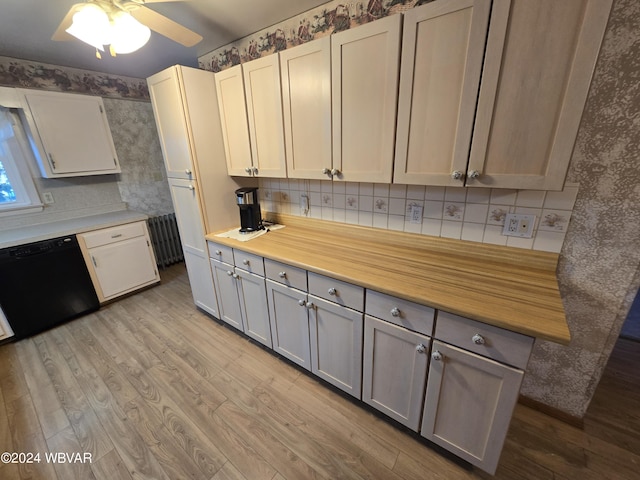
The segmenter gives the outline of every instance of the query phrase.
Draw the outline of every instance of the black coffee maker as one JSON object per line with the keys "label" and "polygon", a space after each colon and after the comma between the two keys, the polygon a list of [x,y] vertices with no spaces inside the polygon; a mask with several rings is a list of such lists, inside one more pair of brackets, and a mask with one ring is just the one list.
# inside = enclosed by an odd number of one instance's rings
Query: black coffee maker
{"label": "black coffee maker", "polygon": [[264,228],[262,224],[260,207],[258,197],[258,187],[246,187],[235,190],[237,202],[240,210],[241,233],[248,233],[260,230]]}

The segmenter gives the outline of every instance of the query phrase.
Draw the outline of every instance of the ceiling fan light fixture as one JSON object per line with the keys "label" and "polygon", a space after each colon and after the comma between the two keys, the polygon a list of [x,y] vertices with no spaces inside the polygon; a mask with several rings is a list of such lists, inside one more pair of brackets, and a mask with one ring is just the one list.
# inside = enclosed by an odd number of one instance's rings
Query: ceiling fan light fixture
{"label": "ceiling fan light fixture", "polygon": [[71,26],[65,30],[66,32],[84,42],[100,50],[104,50],[103,45],[108,44],[110,35],[111,25],[107,13],[96,5],[88,3],[73,15],[73,22]]}
{"label": "ceiling fan light fixture", "polygon": [[112,17],[110,36],[111,34],[110,42],[112,50],[117,54],[125,54],[133,52],[145,45],[149,41],[151,33],[150,29],[146,26],[142,24],[127,12],[122,11],[114,13]]}

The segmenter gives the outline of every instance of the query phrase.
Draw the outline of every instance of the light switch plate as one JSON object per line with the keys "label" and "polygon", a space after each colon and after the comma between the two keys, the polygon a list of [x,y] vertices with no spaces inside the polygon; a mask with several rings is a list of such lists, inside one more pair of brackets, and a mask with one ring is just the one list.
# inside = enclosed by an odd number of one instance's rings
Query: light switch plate
{"label": "light switch plate", "polygon": [[501,235],[525,238],[532,238],[536,216],[527,214],[506,214],[504,227]]}

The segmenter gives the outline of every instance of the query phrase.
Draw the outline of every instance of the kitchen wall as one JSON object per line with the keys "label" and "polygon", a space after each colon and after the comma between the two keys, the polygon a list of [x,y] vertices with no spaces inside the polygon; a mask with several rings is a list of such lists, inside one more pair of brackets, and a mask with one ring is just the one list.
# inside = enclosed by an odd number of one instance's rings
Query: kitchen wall
{"label": "kitchen wall", "polygon": [[39,193],[52,192],[55,202],[51,205],[45,205],[44,212],[1,218],[2,228],[12,228],[26,225],[107,212],[127,208],[145,213],[151,216],[169,213],[173,211],[160,145],[145,79],[116,76],[7,57],[0,57],[0,85],[9,87],[32,88],[73,93],[96,95],[103,97],[107,117],[122,170],[121,174],[53,179],[41,178],[34,158],[30,159],[30,167]]}
{"label": "kitchen wall", "polygon": [[[567,182],[580,185],[562,248],[557,272],[572,338],[571,344],[566,347],[543,341],[536,342],[522,390],[525,396],[576,417],[584,416],[640,282],[640,164],[638,158],[640,133],[640,3],[635,0],[615,0],[570,166]],[[334,1],[223,47],[199,58],[200,67],[215,71],[349,27],[412,7],[424,2],[392,0],[388,1],[342,3]],[[262,180],[263,189],[273,192],[264,202],[273,202],[274,208],[290,209],[295,213],[298,192],[316,193],[310,216],[323,216],[324,195],[331,195],[331,216],[335,215],[337,198],[338,222],[352,214],[346,205],[347,191],[329,191],[324,182],[309,185],[288,181]],[[382,218],[376,226],[383,228],[400,228],[400,219],[393,219],[392,215],[402,216],[403,195],[405,209],[410,196],[423,194],[407,190],[406,194],[398,195],[391,184],[378,191],[385,199],[388,186],[389,210],[394,197],[394,210],[386,212],[386,227]],[[364,185],[366,196],[376,198],[375,186]],[[428,186],[424,192],[425,212],[431,193]],[[359,206],[359,212],[374,213],[375,199],[372,208]],[[445,221],[444,204],[447,200],[445,190],[440,235]],[[470,203],[468,193],[464,202],[465,214]],[[490,223],[488,219],[483,230],[483,241]],[[494,192],[488,193],[491,207]],[[422,233],[426,222],[423,214]],[[355,196],[355,187],[348,193]],[[461,198],[453,203],[463,203]]]}

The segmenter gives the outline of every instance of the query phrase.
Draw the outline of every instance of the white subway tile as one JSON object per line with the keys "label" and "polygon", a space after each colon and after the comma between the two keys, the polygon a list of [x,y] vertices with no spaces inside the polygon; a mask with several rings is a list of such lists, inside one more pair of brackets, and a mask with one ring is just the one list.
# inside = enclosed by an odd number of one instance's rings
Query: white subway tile
{"label": "white subway tile", "polygon": [[441,232],[441,236],[447,238],[460,239],[462,231],[462,222],[451,221],[443,220]]}
{"label": "white subway tile", "polygon": [[479,242],[483,242],[484,230],[484,224],[474,223],[470,223],[464,222],[462,228],[461,239],[470,241]]}
{"label": "white subway tile", "polygon": [[466,203],[464,210],[464,221],[467,222],[482,224],[486,223],[489,208],[489,204],[484,204]]}
{"label": "white subway tile", "polygon": [[543,231],[539,230],[536,235],[533,246],[534,250],[544,251],[556,253],[560,253],[564,242],[565,234],[561,232],[553,232]]}

